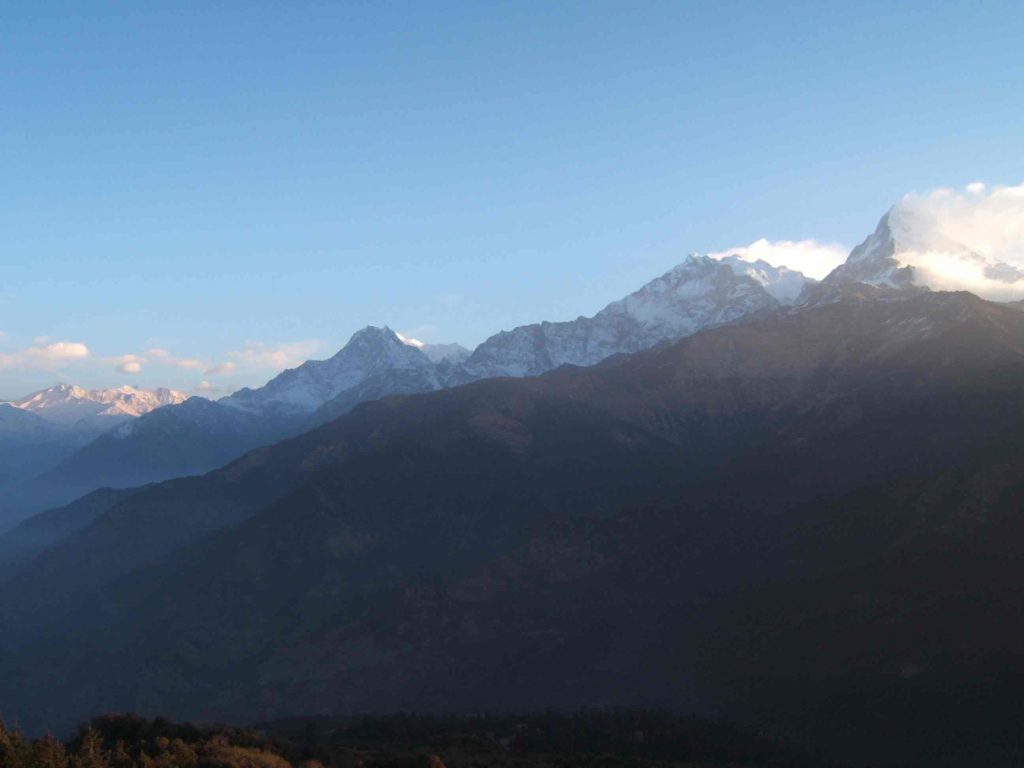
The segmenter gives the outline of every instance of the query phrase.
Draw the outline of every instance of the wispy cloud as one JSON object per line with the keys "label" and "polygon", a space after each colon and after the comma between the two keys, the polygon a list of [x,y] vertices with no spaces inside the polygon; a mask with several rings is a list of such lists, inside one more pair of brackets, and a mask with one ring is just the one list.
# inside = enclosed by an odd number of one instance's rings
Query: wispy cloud
{"label": "wispy cloud", "polygon": [[[138,374],[151,367],[200,373],[203,378],[194,388],[193,392],[209,397],[234,391],[237,387],[232,385],[219,385],[211,383],[208,379],[231,376],[237,373],[253,377],[265,375],[269,371],[276,371],[301,364],[324,345],[318,341],[304,341],[272,345],[254,341],[246,344],[242,349],[226,352],[222,360],[211,360],[196,356],[182,357],[163,347],[151,347],[140,353],[130,353],[102,358],[104,362],[123,374]],[[0,357],[0,366],[42,357],[43,351],[35,350]]]}
{"label": "wispy cloud", "polygon": [[193,394],[212,399],[229,394],[237,388],[230,386],[222,386],[216,385],[204,379],[197,383],[193,390]]}
{"label": "wispy cloud", "polygon": [[825,243],[812,239],[807,239],[796,241],[771,241],[762,238],[746,246],[741,246],[708,255],[714,258],[719,259],[734,255],[746,261],[754,262],[762,260],[776,267],[783,266],[799,271],[810,278],[821,279],[846,260],[849,250],[844,246],[832,243]]}
{"label": "wispy cloud", "polygon": [[147,360],[150,360],[156,364],[171,366],[185,370],[198,371],[204,370],[211,365],[199,358],[193,357],[187,357],[183,358],[175,356],[167,350],[162,348],[152,348],[145,351],[144,356]]}
{"label": "wispy cloud", "polygon": [[237,371],[237,364],[230,361],[223,361],[210,366],[204,371],[204,375],[209,376],[231,375]]}
{"label": "wispy cloud", "polygon": [[237,365],[252,368],[281,370],[295,367],[306,361],[323,348],[323,342],[316,340],[302,341],[272,345],[257,341],[247,342],[242,349],[227,353],[227,357],[231,358]]}

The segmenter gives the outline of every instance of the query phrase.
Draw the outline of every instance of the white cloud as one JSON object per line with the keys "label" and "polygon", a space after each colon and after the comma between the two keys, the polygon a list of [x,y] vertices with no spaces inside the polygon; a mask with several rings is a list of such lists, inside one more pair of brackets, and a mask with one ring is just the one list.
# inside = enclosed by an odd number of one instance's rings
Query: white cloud
{"label": "white cloud", "polygon": [[[927,193],[906,195],[896,206],[931,228],[926,247],[899,255],[902,261],[914,267],[918,281],[937,290],[967,290],[992,300],[1012,300],[1024,298],[1024,185],[990,187],[981,182],[973,182],[960,191],[949,188],[940,188]],[[958,246],[964,246],[977,256],[965,252]]]}
{"label": "white cloud", "polygon": [[176,367],[186,370],[198,371],[202,371],[208,368],[210,364],[199,358],[192,357],[186,358],[181,358],[177,357],[164,348],[149,348],[144,353],[144,360],[150,360],[157,364]]}
{"label": "white cloud", "polygon": [[754,262],[758,260],[762,260],[774,266],[784,266],[801,272],[809,277],[821,279],[837,266],[845,261],[849,251],[845,246],[829,243],[824,243],[811,239],[796,241],[769,241],[763,238],[748,245],[709,254],[712,258],[719,259],[734,255],[746,261]]}
{"label": "white cloud", "polygon": [[[945,188],[905,195],[894,208],[911,214],[908,219],[915,222],[917,246],[914,250],[904,250],[897,256],[902,262],[915,268],[915,281],[937,290],[967,290],[991,300],[1024,300],[1024,186],[990,186],[981,181],[974,181],[961,189]],[[762,239],[748,245],[709,255],[717,259],[734,254],[747,261],[763,260],[775,266],[783,265],[819,279],[846,260],[848,250],[838,245],[810,240],[774,242]]]}
{"label": "white cloud", "polygon": [[119,372],[129,374],[136,374],[142,372],[144,363],[147,362],[145,358],[132,354],[125,354],[108,360],[113,363]]}
{"label": "white cloud", "polygon": [[947,188],[941,188],[926,194],[912,194],[905,196],[897,206],[920,212],[930,217],[942,235],[983,255],[1019,266],[1024,265],[1024,185],[987,187],[981,181],[967,185],[963,193]]}
{"label": "white cloud", "polygon": [[247,342],[241,350],[231,352],[227,355],[239,364],[248,367],[280,370],[295,367],[306,361],[323,346],[322,342],[314,340],[308,340],[271,346],[257,341]]}
{"label": "white cloud", "polygon": [[35,345],[25,349],[8,354],[0,354],[0,368],[23,369],[52,370],[63,367],[73,362],[82,360],[90,356],[90,351],[85,344],[77,342],[60,341],[44,345]]}
{"label": "white cloud", "polygon": [[173,359],[173,357],[168,350],[161,348],[151,348],[146,350],[144,354],[146,357],[155,361],[163,363]]}
{"label": "white cloud", "polygon": [[233,391],[210,383],[209,378],[229,376],[243,369],[254,375],[267,369],[278,370],[289,367],[294,367],[306,361],[323,344],[318,341],[302,341],[275,345],[269,345],[259,342],[249,342],[240,350],[225,353],[228,359],[215,362],[198,357],[179,357],[164,347],[150,347],[140,354],[127,354],[105,358],[105,362],[115,367],[120,373],[131,374],[142,373],[144,366],[150,365],[201,373],[203,380],[194,388],[196,393],[208,396]]}
{"label": "white cloud", "polygon": [[182,358],[174,360],[172,364],[182,369],[200,371],[208,367],[208,364],[198,358]]}

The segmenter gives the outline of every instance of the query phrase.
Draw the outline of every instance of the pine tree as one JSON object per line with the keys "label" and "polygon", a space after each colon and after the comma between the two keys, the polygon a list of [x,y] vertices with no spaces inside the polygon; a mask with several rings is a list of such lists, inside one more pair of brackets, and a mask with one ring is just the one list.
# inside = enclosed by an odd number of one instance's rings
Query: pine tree
{"label": "pine tree", "polygon": [[76,756],[72,764],[74,768],[110,768],[104,752],[102,737],[98,732],[90,728],[83,737]]}
{"label": "pine tree", "polygon": [[68,768],[69,762],[64,745],[48,734],[42,738],[35,741],[32,750],[32,768]]}
{"label": "pine tree", "polygon": [[9,729],[1,719],[0,722],[0,768],[29,768],[29,762],[31,758],[31,748],[18,729]]}
{"label": "pine tree", "polygon": [[110,768],[135,768],[136,763],[127,752],[124,741],[119,739],[116,743],[114,748],[109,755],[109,761]]}

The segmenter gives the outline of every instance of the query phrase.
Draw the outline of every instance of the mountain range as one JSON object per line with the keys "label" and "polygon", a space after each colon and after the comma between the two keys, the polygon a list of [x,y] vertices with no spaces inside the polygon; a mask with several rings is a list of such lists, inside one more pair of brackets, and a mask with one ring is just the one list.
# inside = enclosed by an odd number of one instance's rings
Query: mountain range
{"label": "mountain range", "polygon": [[179,404],[189,397],[184,393],[164,388],[148,390],[127,386],[117,388],[88,390],[74,385],[61,384],[34,393],[18,400],[8,401],[8,404],[27,412],[36,414],[53,425],[87,433],[107,431],[115,425],[131,418],[137,418],[162,406]]}
{"label": "mountain range", "polygon": [[[301,436],[264,448],[204,477],[170,481],[104,501],[90,521],[5,577],[0,701],[24,718],[54,723],[106,708],[241,720],[296,714],[377,710],[468,711],[623,704],[722,712],[851,754],[876,750],[893,735],[886,725],[909,702],[962,700],[963,718],[1002,704],[999,676],[1018,672],[1014,622],[1017,510],[1024,459],[1017,436],[1024,425],[1024,312],[964,294],[859,292],[834,302],[711,329],[669,346],[591,368],[565,368],[534,379],[493,379],[437,392],[376,400]],[[855,735],[831,715],[838,707],[858,726]],[[988,693],[966,696],[979,679]]]}
{"label": "mountain range", "polygon": [[681,338],[699,330],[793,303],[812,281],[793,270],[731,257],[720,260],[696,255],[592,317],[567,322],[534,324],[499,333],[480,344],[472,353],[458,345],[431,345],[405,338],[388,328],[367,327],[356,333],[336,355],[324,361],[310,361],[284,372],[259,389],[245,389],[214,402],[197,397],[143,415],[101,435],[32,480],[11,491],[0,519],[13,523],[34,511],[60,505],[100,487],[127,487],[207,472],[255,448],[298,434],[347,412],[355,405],[387,395],[426,392],[496,376],[532,376],[565,365],[591,365],[618,354],[631,353]]}
{"label": "mountain range", "polygon": [[484,712],[613,707],[658,707],[727,717],[854,765],[1015,766],[1024,747],[1020,698],[1024,668],[1019,587],[1024,568],[1020,512],[1024,488],[1024,309],[959,292],[927,291],[928,275],[901,257],[940,236],[896,210],[820,284],[768,264],[696,256],[591,318],[526,326],[490,338],[473,351],[433,350],[385,329],[364,328],[334,357],[285,372],[265,386],[215,402],[194,398],[125,423],[75,455],[145,437],[173,452],[180,434],[199,452],[220,432],[203,431],[230,413],[237,436],[254,423],[280,429],[279,436],[205,474],[93,493],[25,521],[0,538],[0,707],[30,729],[62,727],[97,711],[119,710],[242,723],[288,716],[383,711]]}

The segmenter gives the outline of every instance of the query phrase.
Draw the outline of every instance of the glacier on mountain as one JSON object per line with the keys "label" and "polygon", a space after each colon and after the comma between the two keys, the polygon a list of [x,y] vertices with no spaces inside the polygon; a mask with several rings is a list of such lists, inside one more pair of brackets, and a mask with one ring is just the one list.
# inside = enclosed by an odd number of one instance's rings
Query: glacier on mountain
{"label": "glacier on mountain", "polygon": [[464,381],[497,376],[532,376],[568,364],[583,366],[593,365],[613,355],[636,352],[690,335],[702,329],[735,321],[748,315],[792,303],[804,288],[814,281],[798,272],[760,262],[748,262],[734,256],[718,260],[707,256],[691,255],[685,261],[626,297],[610,304],[591,318],[581,317],[573,321],[539,323],[496,334],[481,344],[464,363],[459,379]]}
{"label": "glacier on mountain", "polygon": [[137,418],[162,406],[179,404],[189,397],[184,393],[164,388],[149,390],[128,386],[105,389],[87,389],[74,385],[60,384],[11,401],[6,401],[8,405],[37,416],[56,427],[98,433],[104,431],[125,420]]}

